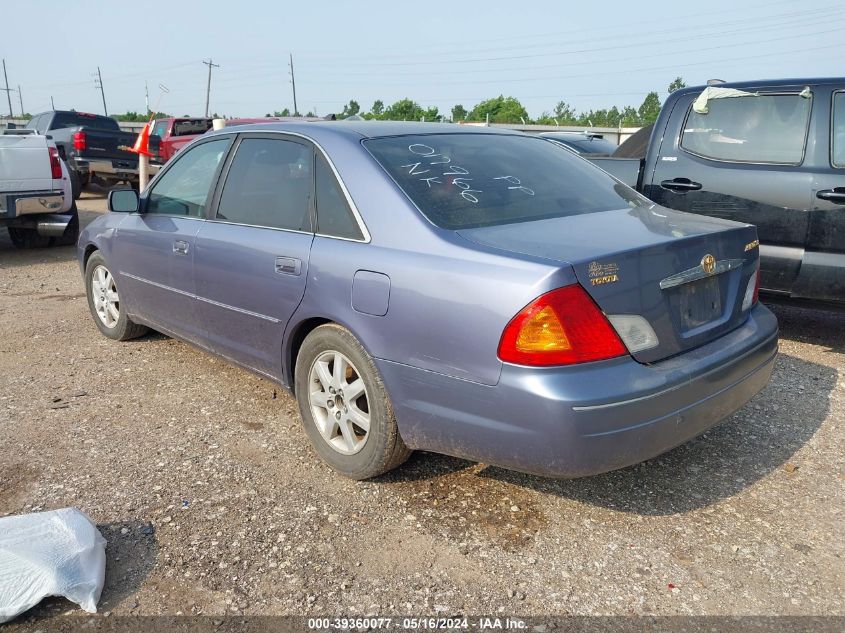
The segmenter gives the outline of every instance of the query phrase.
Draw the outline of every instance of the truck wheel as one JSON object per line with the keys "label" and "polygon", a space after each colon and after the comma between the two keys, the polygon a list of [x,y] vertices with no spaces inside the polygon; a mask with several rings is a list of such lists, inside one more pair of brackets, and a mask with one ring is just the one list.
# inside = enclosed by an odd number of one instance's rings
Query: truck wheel
{"label": "truck wheel", "polygon": [[412,454],[400,437],[392,405],[372,357],[349,331],[335,324],[327,324],[317,328],[306,337],[297,356],[295,371],[296,396],[305,430],[316,451],[333,469],[350,478],[360,480],[380,475],[402,464]]}
{"label": "truck wheel", "polygon": [[82,180],[80,175],[78,171],[69,168],[69,175],[70,181],[73,200],[77,200],[81,196],[82,188]]}
{"label": "truck wheel", "polygon": [[55,239],[53,244],[59,246],[76,245],[79,235],[79,230],[80,230],[78,213],[75,202],[74,202],[71,208],[66,214],[72,216],[62,236]]}
{"label": "truck wheel", "polygon": [[42,248],[50,246],[52,242],[52,238],[48,236],[43,236],[38,233],[36,229],[32,228],[18,228],[8,227],[8,231],[12,244],[19,249]]}
{"label": "truck wheel", "polygon": [[85,284],[89,308],[96,326],[105,336],[114,340],[123,341],[138,337],[146,333],[149,328],[135,323],[129,319],[125,306],[121,301],[115,279],[112,273],[108,268],[104,258],[99,252],[94,252],[87,261],[85,272]]}

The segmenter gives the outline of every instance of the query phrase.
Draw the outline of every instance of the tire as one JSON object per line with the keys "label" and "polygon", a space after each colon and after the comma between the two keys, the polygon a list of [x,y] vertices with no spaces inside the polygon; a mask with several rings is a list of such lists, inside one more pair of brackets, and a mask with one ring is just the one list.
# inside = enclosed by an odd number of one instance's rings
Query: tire
{"label": "tire", "polygon": [[[391,402],[372,358],[354,336],[347,329],[335,324],[327,324],[314,329],[304,340],[297,357],[295,371],[295,391],[305,431],[318,454],[331,468],[352,479],[361,480],[378,476],[401,465],[411,454],[400,436]],[[350,385],[354,390],[360,379],[364,390],[353,400],[349,391]],[[357,424],[367,418],[369,423],[366,431]],[[338,366],[349,367],[339,372]],[[312,392],[320,396],[312,400]]]}
{"label": "tire", "polygon": [[17,228],[9,227],[7,228],[12,244],[19,249],[42,248],[50,246],[53,238],[40,235],[35,228]]}
{"label": "tire", "polygon": [[78,240],[80,227],[78,213],[75,202],[74,202],[71,208],[66,214],[72,216],[62,236],[55,238],[53,244],[57,246],[64,246],[71,245],[75,246]]}
{"label": "tire", "polygon": [[[119,296],[115,282],[102,255],[97,250],[89,257],[85,270],[85,283],[89,309],[96,325],[103,335],[114,340],[124,341],[139,337],[148,331],[148,327],[134,323],[127,317],[126,310],[121,308]],[[100,276],[102,269],[108,276],[104,287],[114,293],[113,297],[109,297],[107,292],[101,291],[99,295],[94,296],[100,289],[94,286],[104,280]],[[101,297],[109,299],[109,303],[115,306],[115,311],[103,306]],[[102,307],[102,317],[99,311]]]}
{"label": "tire", "polygon": [[71,187],[72,196],[74,201],[79,199],[81,195],[82,189],[82,179],[78,171],[68,168]]}

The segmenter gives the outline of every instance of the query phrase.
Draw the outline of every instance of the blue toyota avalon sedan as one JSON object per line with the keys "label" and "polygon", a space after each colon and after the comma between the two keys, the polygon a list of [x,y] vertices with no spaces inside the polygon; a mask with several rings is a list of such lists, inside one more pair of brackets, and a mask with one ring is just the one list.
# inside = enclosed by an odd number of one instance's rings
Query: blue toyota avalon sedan
{"label": "blue toyota avalon sedan", "polygon": [[318,454],[341,474],[357,479],[373,477],[400,465],[414,449],[433,451],[547,476],[574,477],[604,472],[649,459],[698,435],[736,411],[768,383],[777,351],[777,321],[757,300],[759,249],[754,226],[660,208],[581,158],[542,139],[505,131],[440,124],[340,122],[251,125],[210,133],[190,144],[160,171],[140,197],[132,190],[111,191],[108,212],[81,233],[77,249],[94,323],[105,336],[121,341],[142,335],[150,327],[230,360],[290,389],[298,401],[304,427]]}

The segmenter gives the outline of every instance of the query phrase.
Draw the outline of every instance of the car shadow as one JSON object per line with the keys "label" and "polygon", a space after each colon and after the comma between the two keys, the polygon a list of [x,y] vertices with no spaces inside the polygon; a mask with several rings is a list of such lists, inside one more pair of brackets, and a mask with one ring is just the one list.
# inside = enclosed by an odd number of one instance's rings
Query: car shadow
{"label": "car shadow", "polygon": [[845,353],[845,311],[829,309],[811,309],[797,304],[781,303],[770,304],[766,303],[767,307],[776,315],[779,324],[781,340],[789,340],[821,346],[828,352]]}
{"label": "car shadow", "polygon": [[[459,482],[465,486],[469,479],[494,481],[530,491],[554,495],[620,511],[643,515],[665,515],[687,512],[706,507],[737,494],[773,472],[787,466],[795,453],[809,441],[828,417],[830,405],[829,395],[836,386],[839,375],[834,368],[798,357],[781,349],[770,384],[748,404],[720,425],[692,440],[651,460],[620,470],[582,479],[558,480],[520,473],[493,466],[481,466],[467,460],[426,453],[416,454],[402,467],[379,478],[382,482],[399,484],[401,489],[417,481]],[[842,313],[791,306],[777,305],[772,307],[780,322],[781,341],[795,341],[820,346],[825,354],[845,352],[845,318]]]}
{"label": "car shadow", "polygon": [[[142,584],[152,571],[157,559],[159,546],[152,524],[138,521],[128,521],[96,525],[98,529],[106,540],[106,570],[104,586],[97,608],[100,613],[112,611],[123,603],[139,590]],[[57,597],[43,599],[39,604],[18,617],[14,623],[37,622],[56,617],[74,609],[82,613],[78,606],[63,598]],[[128,609],[134,608],[130,603]]]}

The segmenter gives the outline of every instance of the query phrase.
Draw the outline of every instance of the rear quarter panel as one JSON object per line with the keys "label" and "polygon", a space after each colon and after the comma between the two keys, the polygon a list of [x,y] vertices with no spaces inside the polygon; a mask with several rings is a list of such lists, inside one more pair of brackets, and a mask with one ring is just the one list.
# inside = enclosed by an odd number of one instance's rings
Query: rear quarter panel
{"label": "rear quarter panel", "polygon": [[[433,227],[359,144],[327,135],[323,140],[315,132],[315,140],[327,150],[361,214],[372,238],[369,244],[317,236],[312,246],[305,297],[290,323],[286,337],[288,347],[297,328],[309,318],[326,318],[350,328],[372,356],[471,381],[495,385],[502,369],[497,356],[498,343],[505,325],[521,308],[548,289],[576,282],[572,268],[537,258],[510,256],[472,244],[452,232]],[[351,299],[353,276],[358,269],[380,273],[390,277],[389,311],[382,317],[354,311]],[[290,366],[285,373],[288,383],[292,375]]]}

